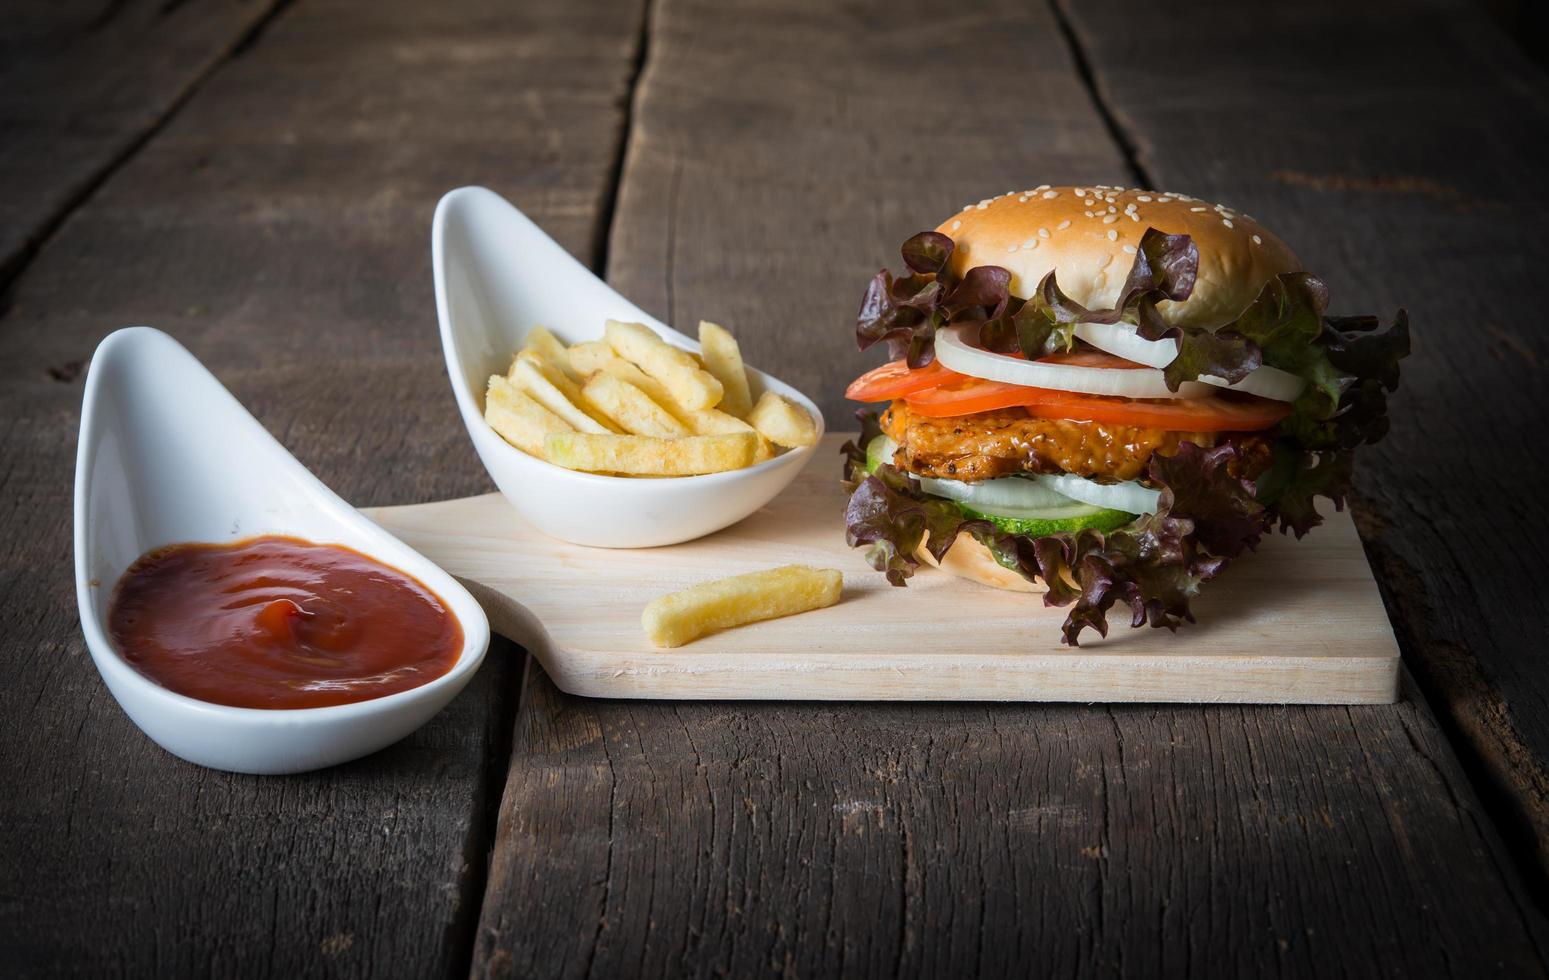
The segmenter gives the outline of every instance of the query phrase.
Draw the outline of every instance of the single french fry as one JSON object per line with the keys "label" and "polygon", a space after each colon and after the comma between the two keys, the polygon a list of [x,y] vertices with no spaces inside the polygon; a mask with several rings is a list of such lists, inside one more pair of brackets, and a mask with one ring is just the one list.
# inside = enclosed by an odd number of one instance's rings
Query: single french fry
{"label": "single french fry", "polygon": [[[754,431],[748,423],[717,409],[706,409],[687,413],[686,423],[695,434],[705,435],[724,434]],[[755,463],[757,461],[755,450]]]}
{"label": "single french fry", "polygon": [[750,464],[756,449],[756,434],[740,433],[667,439],[643,436],[584,433],[558,433],[545,439],[545,450],[551,462],[576,470],[643,476],[685,476],[739,469]]}
{"label": "single french fry", "polygon": [[642,626],[650,642],[656,647],[677,647],[711,632],[835,605],[840,599],[843,587],[841,571],[800,565],[790,565],[698,584],[685,590],[658,597],[646,605],[642,615]]}
{"label": "single french fry", "polygon": [[604,370],[592,375],[583,388],[583,394],[590,402],[626,431],[637,435],[673,438],[690,435],[688,427],[636,386]]}
{"label": "single french fry", "polygon": [[748,420],[761,436],[778,445],[790,448],[799,448],[815,444],[817,440],[816,423],[806,411],[778,394],[766,391],[760,398],[749,415]]}
{"label": "single french fry", "polygon": [[[588,433],[612,434],[614,430],[589,414],[577,402],[581,397],[579,389],[556,369],[542,370],[543,362],[529,351],[522,351],[513,363],[509,376],[510,381],[529,394],[534,400],[569,424],[575,430]],[[572,390],[573,397],[566,395],[565,386]]]}
{"label": "single french fry", "polygon": [[543,440],[548,434],[574,431],[570,424],[544,407],[502,375],[490,376],[486,393],[485,418],[488,424],[511,445],[538,458],[547,458]]}
{"label": "single french fry", "polygon": [[[748,423],[717,409],[689,410],[678,404],[664,384],[640,371],[634,364],[615,355],[601,366],[601,370],[628,382],[638,388],[687,426],[692,433],[698,435],[711,435],[754,431]],[[756,451],[754,462],[762,461]],[[767,444],[761,439],[760,450]]]}
{"label": "single french fry", "polygon": [[581,342],[570,346],[566,352],[572,366],[583,379],[601,369],[605,363],[619,357],[606,342],[601,340]]}
{"label": "single french fry", "polygon": [[760,434],[752,462],[755,465],[770,459],[779,454],[780,448]]}
{"label": "single french fry", "polygon": [[668,344],[644,325],[609,320],[605,327],[605,339],[619,356],[633,362],[647,374],[659,379],[672,394],[674,400],[686,409],[695,410],[714,407],[723,397],[722,383],[701,367],[692,355]]}
{"label": "single french fry", "polygon": [[611,375],[638,388],[660,406],[681,421],[686,423],[688,412],[677,403],[665,385],[657,379],[647,375],[632,363],[616,355],[612,355],[607,361],[601,363],[599,372]]}
{"label": "single french fry", "polygon": [[701,321],[699,326],[702,360],[706,370],[723,385],[723,396],[716,408],[738,418],[747,418],[753,404],[745,368],[737,341],[725,328],[708,321]]}
{"label": "single french fry", "polygon": [[579,382],[585,379],[572,365],[565,345],[546,328],[539,325],[533,327],[527,335],[524,349],[531,350],[558,368],[573,382]]}

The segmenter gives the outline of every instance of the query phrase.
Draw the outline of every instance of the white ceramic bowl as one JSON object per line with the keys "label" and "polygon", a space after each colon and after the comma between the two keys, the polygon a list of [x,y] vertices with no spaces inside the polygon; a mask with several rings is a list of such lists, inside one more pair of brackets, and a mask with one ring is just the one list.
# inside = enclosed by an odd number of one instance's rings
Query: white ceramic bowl
{"label": "white ceramic bowl", "polygon": [[[762,507],[794,479],[814,449],[792,450],[748,469],[700,476],[660,479],[621,478],[574,472],[532,457],[509,445],[484,422],[482,411],[488,377],[505,373],[531,327],[542,324],[567,344],[601,338],[607,318],[644,323],[675,346],[698,353],[699,344],[646,314],[601,281],[512,205],[488,189],[469,187],[451,191],[438,203],[432,233],[435,287],[443,348],[458,406],[477,453],[499,489],[524,518],[552,537],[583,545],[634,548],[674,544],[700,537],[735,523]],[[823,429],[822,415],[809,398],[770,375],[748,368],[753,397],[771,389],[805,408]]]}
{"label": "white ceramic bowl", "polygon": [[[74,501],[75,561],[80,619],[90,653],[105,683],[132,720],[157,743],[180,758],[212,768],[260,774],[294,773],[330,766],[374,752],[412,732],[445,706],[469,681],[487,651],[490,627],[481,608],[457,581],[352,508],[303,468],[184,347],[160,331],[138,326],[113,332],[96,350],[86,383],[78,450]],[[106,614],[114,585],[133,560],[152,548],[180,542],[225,542],[271,533],[346,545],[410,574],[439,595],[462,623],[464,646],[450,672],[420,687],[364,702],[298,710],[264,710],[211,704],[174,693],[134,669],[117,654],[106,633]]]}

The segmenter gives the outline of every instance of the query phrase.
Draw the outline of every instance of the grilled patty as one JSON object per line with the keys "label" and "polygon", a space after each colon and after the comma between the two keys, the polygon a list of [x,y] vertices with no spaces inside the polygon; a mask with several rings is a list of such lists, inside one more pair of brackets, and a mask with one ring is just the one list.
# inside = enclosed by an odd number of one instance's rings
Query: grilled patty
{"label": "grilled patty", "polygon": [[1173,455],[1181,442],[1189,441],[1205,448],[1216,444],[1216,433],[1195,433],[1094,422],[1048,419],[1030,416],[1023,408],[1010,408],[950,418],[933,418],[912,413],[904,401],[894,401],[881,417],[882,428],[900,447],[894,463],[916,475],[972,482],[1023,472],[1060,473],[1125,481],[1140,477],[1153,454]]}

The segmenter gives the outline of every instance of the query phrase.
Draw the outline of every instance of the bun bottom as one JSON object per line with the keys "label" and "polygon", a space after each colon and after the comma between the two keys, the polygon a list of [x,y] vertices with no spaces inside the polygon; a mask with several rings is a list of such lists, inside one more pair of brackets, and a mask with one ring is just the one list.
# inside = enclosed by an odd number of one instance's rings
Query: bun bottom
{"label": "bun bottom", "polygon": [[1024,593],[1046,593],[1048,589],[1041,577],[1030,582],[1019,574],[1000,565],[994,558],[987,547],[969,535],[960,534],[940,563],[931,555],[924,540],[917,550],[917,555],[923,562],[953,574],[993,588]]}

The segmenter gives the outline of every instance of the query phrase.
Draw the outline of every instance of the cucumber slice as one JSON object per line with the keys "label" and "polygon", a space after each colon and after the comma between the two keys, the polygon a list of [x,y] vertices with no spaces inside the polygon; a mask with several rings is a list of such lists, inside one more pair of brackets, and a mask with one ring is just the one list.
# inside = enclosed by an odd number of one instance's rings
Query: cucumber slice
{"label": "cucumber slice", "polygon": [[1089,528],[1105,532],[1121,527],[1135,520],[1136,515],[1114,510],[1084,506],[1061,509],[1067,512],[1062,514],[1050,511],[1038,516],[1021,517],[979,513],[968,507],[958,504],[967,516],[988,520],[1004,532],[1036,538],[1063,532],[1074,532]]}
{"label": "cucumber slice", "polygon": [[898,445],[887,435],[883,434],[876,437],[866,445],[866,468],[869,473],[874,472],[883,463],[892,463]]}
{"label": "cucumber slice", "polygon": [[[1091,528],[1106,532],[1132,522],[1137,515],[1126,512],[1073,501],[1066,497],[1061,505],[1032,508],[1008,506],[974,505],[938,492],[922,479],[922,487],[930,492],[953,499],[968,517],[986,519],[1007,533],[1036,537]],[[897,448],[896,443],[884,434],[873,439],[866,447],[868,473],[884,463],[891,463]],[[974,486],[953,481],[930,481],[966,487]],[[1043,489],[1034,481],[1024,481],[1035,491]]]}

